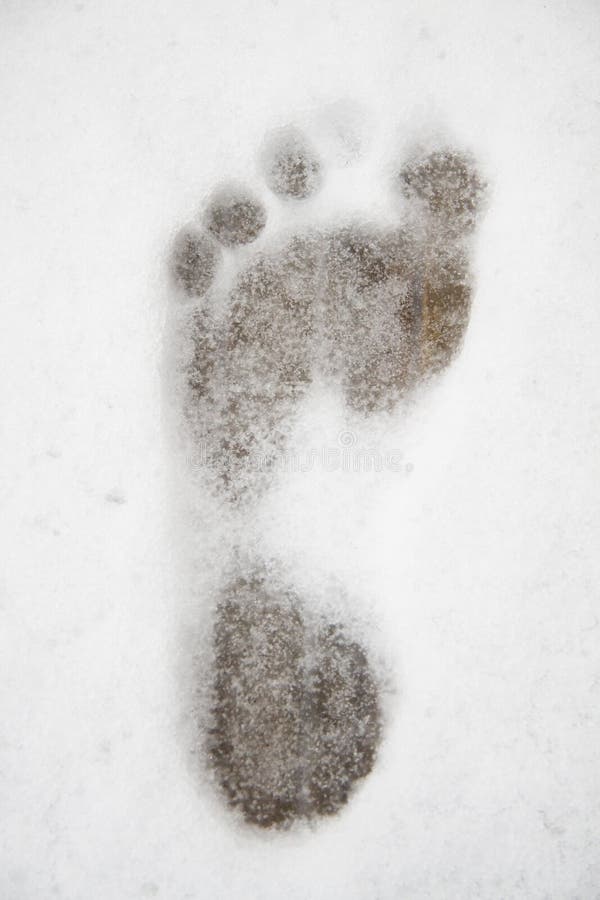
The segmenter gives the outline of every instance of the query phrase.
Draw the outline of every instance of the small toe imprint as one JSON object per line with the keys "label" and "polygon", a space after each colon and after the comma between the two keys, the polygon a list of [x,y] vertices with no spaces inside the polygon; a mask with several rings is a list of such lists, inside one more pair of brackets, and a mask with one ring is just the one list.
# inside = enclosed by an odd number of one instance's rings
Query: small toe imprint
{"label": "small toe imprint", "polygon": [[172,276],[176,284],[190,297],[200,297],[204,295],[210,286],[215,276],[219,264],[220,252],[217,243],[208,235],[195,227],[189,227],[179,232],[174,242],[172,251],[171,266]]}
{"label": "small toe imprint", "polygon": [[223,246],[231,247],[250,243],[258,238],[266,223],[266,211],[262,203],[247,190],[236,186],[225,186],[216,191],[211,198],[205,214],[205,220],[207,228]]}
{"label": "small toe imprint", "polygon": [[315,152],[310,146],[301,133],[293,129],[287,129],[273,139],[264,154],[263,164],[265,171],[265,178],[270,189],[276,194],[302,200],[315,193],[321,182],[321,165]]}

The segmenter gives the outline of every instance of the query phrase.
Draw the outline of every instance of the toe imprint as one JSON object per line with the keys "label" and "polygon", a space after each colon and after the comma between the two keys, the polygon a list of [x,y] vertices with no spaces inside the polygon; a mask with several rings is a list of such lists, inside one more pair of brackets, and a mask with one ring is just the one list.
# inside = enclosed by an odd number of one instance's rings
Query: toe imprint
{"label": "toe imprint", "polygon": [[274,193],[296,199],[304,199],[317,191],[321,182],[321,165],[316,153],[310,146],[302,134],[294,129],[286,129],[272,140],[263,155],[263,167],[267,184]]}
{"label": "toe imprint", "polygon": [[172,271],[174,280],[185,292],[190,297],[202,297],[207,291],[215,276],[219,261],[219,250],[212,238],[196,228],[192,227],[181,231],[175,240],[172,258]]}
{"label": "toe imprint", "polygon": [[485,191],[485,185],[477,170],[474,160],[467,154],[445,149],[412,159],[402,169],[399,176],[403,191],[408,197],[415,196],[424,201],[431,212],[448,220],[457,219],[457,224],[464,228],[474,225]]}
{"label": "toe imprint", "polygon": [[206,211],[205,220],[208,230],[224,245],[230,247],[246,244],[255,240],[264,228],[266,221],[266,212],[262,204],[249,192],[233,187],[224,187],[217,191],[213,196]]}

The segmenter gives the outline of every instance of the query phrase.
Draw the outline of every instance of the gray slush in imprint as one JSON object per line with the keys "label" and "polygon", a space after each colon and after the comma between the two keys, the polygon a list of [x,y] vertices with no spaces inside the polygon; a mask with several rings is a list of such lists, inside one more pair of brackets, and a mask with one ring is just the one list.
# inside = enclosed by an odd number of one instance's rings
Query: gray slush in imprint
{"label": "gray slush in imprint", "polygon": [[248,191],[235,185],[227,185],[216,191],[211,198],[205,214],[205,224],[207,228],[222,245],[229,247],[247,244],[257,239],[266,224],[266,212],[261,202]]}
{"label": "gray slush in imprint", "polygon": [[380,715],[378,691],[361,646],[346,637],[341,626],[309,621],[303,614],[299,599],[291,592],[270,588],[260,574],[255,574],[230,583],[218,607],[215,634],[215,672],[211,726],[208,747],[209,760],[230,805],[241,810],[246,822],[265,828],[286,826],[301,818],[307,819],[336,813],[347,801],[354,783],[371,772],[380,735]]}

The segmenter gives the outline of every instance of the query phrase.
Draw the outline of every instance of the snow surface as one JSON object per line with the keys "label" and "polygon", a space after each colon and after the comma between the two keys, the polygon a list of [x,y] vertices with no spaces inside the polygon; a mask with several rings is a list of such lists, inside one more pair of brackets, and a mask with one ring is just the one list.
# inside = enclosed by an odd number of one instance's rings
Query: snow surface
{"label": "snow surface", "polygon": [[[2,126],[0,181],[4,214],[1,284],[3,570],[0,597],[3,672],[0,759],[2,834],[0,896],[8,900],[169,898],[216,900],[385,900],[600,897],[599,473],[595,444],[600,416],[598,274],[600,7],[592,2],[377,0],[368,3],[183,0],[91,3],[5,1],[1,6]],[[346,480],[343,473],[288,479],[260,510],[256,539],[286,559],[300,582],[337,577],[363,606],[390,669],[389,724],[379,763],[343,814],[311,831],[269,835],[245,830],[191,773],[185,741],[186,684],[181,663],[219,558],[217,509],[201,510],[195,535],[182,515],[165,417],[164,332],[167,313],[163,255],[172,235],[221,177],[248,179],[266,130],[304,115],[321,121],[324,132],[336,116],[365,123],[363,142],[385,165],[423,124],[441,122],[481,159],[494,191],[476,246],[477,293],[466,344],[458,361],[395,433],[413,472]],[[191,591],[188,561],[203,553],[207,573]],[[331,440],[344,427],[331,412]]]}

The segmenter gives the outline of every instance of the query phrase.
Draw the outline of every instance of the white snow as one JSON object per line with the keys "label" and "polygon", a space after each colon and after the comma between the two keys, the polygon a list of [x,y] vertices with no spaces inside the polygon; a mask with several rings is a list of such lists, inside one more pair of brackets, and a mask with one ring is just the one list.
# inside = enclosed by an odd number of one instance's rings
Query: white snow
{"label": "white snow", "polygon": [[[594,900],[600,893],[600,553],[600,483],[597,458],[600,313],[598,309],[600,8],[590,0],[478,2],[439,0],[303,0],[170,0],[40,3],[6,0],[0,13],[2,83],[0,177],[3,214],[1,285],[3,575],[0,581],[2,684],[0,897],[10,900],[125,900],[148,897],[214,900],[503,900]],[[364,605],[394,683],[389,728],[379,764],[343,814],[313,830],[281,835],[244,831],[209,790],[193,780],[185,749],[185,636],[182,630],[208,596],[218,532],[191,536],[180,520],[165,417],[163,335],[167,310],[163,257],[170,238],[222,177],[256,182],[255,157],[269,128],[306,119],[343,155],[359,145],[336,142],[332,121],[361,125],[363,150],[381,161],[382,180],[401,147],[423,128],[440,123],[479,156],[494,189],[476,247],[477,292],[466,344],[457,362],[393,436],[414,468],[409,476],[344,480],[344,473],[290,481],[262,507],[257,525],[263,542],[303,576],[338,578]],[[191,593],[187,559],[197,542],[209,568]]]}

